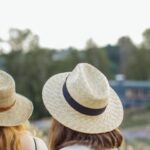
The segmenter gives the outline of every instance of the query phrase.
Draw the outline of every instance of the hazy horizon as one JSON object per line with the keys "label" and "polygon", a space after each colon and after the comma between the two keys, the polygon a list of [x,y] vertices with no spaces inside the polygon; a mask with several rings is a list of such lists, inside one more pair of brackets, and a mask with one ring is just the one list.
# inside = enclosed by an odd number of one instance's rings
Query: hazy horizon
{"label": "hazy horizon", "polygon": [[150,13],[149,4],[150,2],[147,0],[132,1],[126,0],[115,0],[111,1],[105,0],[65,0],[61,1],[57,0],[40,0],[36,1],[34,0],[30,0],[22,1],[16,0],[10,1],[6,0],[1,2],[0,9],[0,17],[1,21],[0,28],[0,38],[8,39],[8,30],[11,28],[15,28],[24,29],[28,28],[40,37],[40,42],[41,46],[45,47],[56,48],[66,48],[70,46],[78,48],[84,48],[86,41],[91,37],[99,46],[103,46],[109,44],[115,44],[120,37],[124,36],[128,36],[132,39],[135,44],[139,44],[142,40],[142,34],[144,30],[150,27],[150,21],[149,17]]}

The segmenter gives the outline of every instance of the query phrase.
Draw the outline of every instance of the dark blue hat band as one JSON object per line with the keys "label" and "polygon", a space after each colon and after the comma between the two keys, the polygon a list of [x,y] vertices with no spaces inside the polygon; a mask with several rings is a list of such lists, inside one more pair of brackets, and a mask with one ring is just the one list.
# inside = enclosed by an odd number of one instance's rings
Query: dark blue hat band
{"label": "dark blue hat band", "polygon": [[83,114],[91,116],[96,116],[102,114],[105,110],[107,106],[103,107],[105,108],[94,109],[86,107],[80,104],[75,100],[72,98],[68,90],[66,84],[66,80],[63,86],[63,94],[65,99],[69,105],[77,111]]}

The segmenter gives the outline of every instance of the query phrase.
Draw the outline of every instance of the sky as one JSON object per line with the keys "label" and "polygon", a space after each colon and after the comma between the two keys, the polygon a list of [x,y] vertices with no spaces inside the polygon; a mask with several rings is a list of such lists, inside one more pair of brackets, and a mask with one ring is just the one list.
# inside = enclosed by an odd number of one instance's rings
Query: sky
{"label": "sky", "polygon": [[45,47],[56,48],[66,48],[72,46],[77,48],[81,48],[85,47],[85,42],[91,37],[99,46],[103,46],[107,44],[115,44],[120,36],[128,36],[132,39],[134,43],[139,44],[142,40],[142,34],[145,29],[150,28],[150,0],[0,0],[0,37],[7,39],[8,37],[8,30],[11,28],[28,29],[26,28],[32,29],[33,33],[38,34],[40,38],[40,42],[41,46]]}

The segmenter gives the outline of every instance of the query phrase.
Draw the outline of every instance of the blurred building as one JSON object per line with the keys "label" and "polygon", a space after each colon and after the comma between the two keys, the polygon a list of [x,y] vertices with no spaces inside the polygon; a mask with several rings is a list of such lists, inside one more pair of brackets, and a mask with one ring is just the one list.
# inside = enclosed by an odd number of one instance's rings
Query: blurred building
{"label": "blurred building", "polygon": [[125,108],[134,107],[139,107],[143,106],[150,105],[150,81],[139,81],[125,80],[123,76],[122,75],[118,75],[117,78],[117,80],[110,81],[110,84],[117,93],[121,99]]}

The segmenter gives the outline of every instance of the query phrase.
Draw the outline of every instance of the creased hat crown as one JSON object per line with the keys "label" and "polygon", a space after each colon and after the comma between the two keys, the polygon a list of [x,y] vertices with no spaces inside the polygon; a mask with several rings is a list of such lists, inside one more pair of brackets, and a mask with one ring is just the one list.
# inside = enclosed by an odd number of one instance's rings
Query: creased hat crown
{"label": "creased hat crown", "polygon": [[93,66],[89,64],[83,63],[79,63],[75,68],[69,75],[66,82],[67,86],[67,88],[71,96],[80,104],[86,107],[91,108],[102,108],[106,106],[108,102],[109,90],[109,84],[107,78],[97,69]]}

